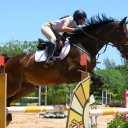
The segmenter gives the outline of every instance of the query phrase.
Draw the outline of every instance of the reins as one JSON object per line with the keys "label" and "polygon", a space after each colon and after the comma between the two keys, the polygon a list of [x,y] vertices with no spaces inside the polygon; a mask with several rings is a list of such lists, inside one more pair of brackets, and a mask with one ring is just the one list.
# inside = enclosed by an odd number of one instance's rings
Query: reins
{"label": "reins", "polygon": [[[105,41],[104,41],[93,36],[86,32],[82,30],[81,32],[85,35],[86,35],[91,38],[98,42],[104,43],[105,45]],[[105,52],[107,48],[108,44],[106,44],[104,51],[102,53],[98,53],[96,60],[98,60],[99,56]],[[97,46],[97,50],[98,52],[98,48]]]}
{"label": "reins", "polygon": [[[85,35],[97,42],[104,43],[105,45],[105,41],[102,40],[97,38],[82,30],[81,32]],[[91,54],[83,49],[81,47],[74,44],[71,44],[83,52],[89,55],[90,57],[91,55]],[[105,52],[107,48],[108,44],[106,44],[104,51],[102,53],[98,53],[96,60],[98,60],[99,56]],[[98,52],[98,48],[97,46],[97,50]]]}
{"label": "reins", "polygon": [[81,32],[85,35],[89,37],[98,42],[104,43],[106,42],[102,40],[97,38],[94,36],[93,36],[86,32],[82,30]]}
{"label": "reins", "polygon": [[87,55],[91,56],[90,53],[85,50],[79,46],[78,46],[74,44],[72,44],[73,46],[77,48],[84,53],[89,54]]}

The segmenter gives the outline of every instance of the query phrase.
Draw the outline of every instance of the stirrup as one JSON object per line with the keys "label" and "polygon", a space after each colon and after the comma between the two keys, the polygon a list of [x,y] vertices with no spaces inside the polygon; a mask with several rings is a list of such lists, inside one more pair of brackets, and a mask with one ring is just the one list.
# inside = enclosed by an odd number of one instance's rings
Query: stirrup
{"label": "stirrup", "polygon": [[46,61],[46,65],[47,64],[53,65],[54,63],[53,57],[51,56],[50,55]]}

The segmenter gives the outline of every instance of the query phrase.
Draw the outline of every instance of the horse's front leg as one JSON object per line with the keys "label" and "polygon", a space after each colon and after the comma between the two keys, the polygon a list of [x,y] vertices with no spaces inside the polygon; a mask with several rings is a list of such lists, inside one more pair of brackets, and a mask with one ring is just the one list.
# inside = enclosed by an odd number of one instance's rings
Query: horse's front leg
{"label": "horse's front leg", "polygon": [[104,81],[103,77],[100,76],[96,74],[90,74],[91,80],[92,81],[90,89],[90,93],[92,94],[97,91],[103,86],[104,82]]}

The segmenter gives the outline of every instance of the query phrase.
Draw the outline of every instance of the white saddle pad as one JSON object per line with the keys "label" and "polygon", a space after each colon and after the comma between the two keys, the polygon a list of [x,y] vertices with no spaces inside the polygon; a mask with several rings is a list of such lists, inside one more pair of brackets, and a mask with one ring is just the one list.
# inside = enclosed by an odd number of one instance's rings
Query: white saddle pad
{"label": "white saddle pad", "polygon": [[[38,62],[46,61],[48,55],[47,54],[46,50],[45,49],[43,50],[37,50],[35,54],[35,61]],[[57,55],[55,58],[60,58],[60,60],[62,60],[66,57],[70,50],[70,45],[68,41],[67,40],[64,44],[64,46],[61,51],[58,57]]]}

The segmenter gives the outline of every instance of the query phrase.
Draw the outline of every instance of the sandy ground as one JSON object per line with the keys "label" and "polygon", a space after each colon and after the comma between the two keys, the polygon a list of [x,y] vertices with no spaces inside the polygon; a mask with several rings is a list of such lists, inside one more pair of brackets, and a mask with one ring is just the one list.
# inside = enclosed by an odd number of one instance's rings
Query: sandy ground
{"label": "sandy ground", "polygon": [[[14,113],[13,116],[13,120],[7,128],[65,128],[66,126],[66,122],[67,118],[57,119],[53,119],[39,118],[37,117],[37,113]],[[109,122],[113,119],[113,115],[108,115],[106,116],[99,116],[97,119],[97,128],[107,128],[107,122]],[[104,108],[102,107],[97,107],[100,108]]]}

